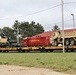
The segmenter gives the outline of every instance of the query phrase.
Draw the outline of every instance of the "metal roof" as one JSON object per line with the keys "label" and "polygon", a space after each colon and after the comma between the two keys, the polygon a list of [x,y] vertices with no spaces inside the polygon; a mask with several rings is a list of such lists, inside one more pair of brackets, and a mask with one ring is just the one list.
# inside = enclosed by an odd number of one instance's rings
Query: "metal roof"
{"label": "metal roof", "polygon": [[[48,36],[51,37],[52,35],[52,31],[46,31],[48,32],[44,32],[34,36],[32,37],[44,37]],[[72,32],[74,29],[65,29],[64,32]],[[76,29],[75,29],[75,30],[76,30]]]}

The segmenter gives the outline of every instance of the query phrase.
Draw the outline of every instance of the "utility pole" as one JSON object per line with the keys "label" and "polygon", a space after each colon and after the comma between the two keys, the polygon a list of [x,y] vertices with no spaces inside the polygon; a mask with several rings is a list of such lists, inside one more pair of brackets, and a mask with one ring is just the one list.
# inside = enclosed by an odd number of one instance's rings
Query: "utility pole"
{"label": "utility pole", "polygon": [[62,31],[63,43],[63,54],[65,52],[64,43],[64,15],[63,11],[64,13],[63,6],[63,0],[61,0],[62,4]]}
{"label": "utility pole", "polygon": [[74,14],[70,14],[73,16],[73,31],[75,31],[75,19]]}
{"label": "utility pole", "polygon": [[19,44],[19,25],[17,23],[17,44]]}

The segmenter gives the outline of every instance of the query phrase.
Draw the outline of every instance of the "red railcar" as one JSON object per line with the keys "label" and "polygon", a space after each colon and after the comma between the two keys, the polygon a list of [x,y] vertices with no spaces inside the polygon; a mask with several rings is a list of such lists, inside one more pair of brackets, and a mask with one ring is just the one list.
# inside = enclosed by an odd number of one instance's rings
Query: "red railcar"
{"label": "red railcar", "polygon": [[23,46],[45,46],[50,45],[50,37],[46,36],[48,37],[29,37],[25,38],[22,40]]}
{"label": "red railcar", "polygon": [[22,41],[23,46],[27,46],[27,38],[23,38]]}

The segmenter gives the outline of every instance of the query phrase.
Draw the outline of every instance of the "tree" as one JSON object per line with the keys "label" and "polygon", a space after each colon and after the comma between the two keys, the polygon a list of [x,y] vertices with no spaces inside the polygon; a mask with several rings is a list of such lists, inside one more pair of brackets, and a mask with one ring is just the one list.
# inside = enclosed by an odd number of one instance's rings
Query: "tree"
{"label": "tree", "polygon": [[27,22],[20,22],[17,20],[16,19],[13,26],[12,24],[12,28],[6,27],[5,27],[2,29],[0,29],[0,35],[1,37],[5,37],[5,36],[9,38],[9,40],[13,40],[11,41],[16,40],[17,40],[17,36],[20,42],[21,38],[28,37],[30,37],[38,34],[44,32],[44,29],[42,25],[38,23],[35,23],[33,20],[31,23]]}
{"label": "tree", "polygon": [[8,38],[15,39],[14,30],[13,29],[8,27],[4,27],[1,31],[2,31],[1,34],[1,36],[7,36]]}
{"label": "tree", "polygon": [[55,27],[54,25],[52,30],[59,30],[61,29],[57,26],[59,25],[55,25]]}
{"label": "tree", "polygon": [[23,35],[22,36],[22,38],[27,37],[33,36],[40,33],[44,32],[44,30],[43,26],[40,25],[42,24],[36,23],[33,21],[31,23],[27,22],[21,22],[21,23],[16,20],[13,26],[13,28],[16,34],[17,32],[17,28],[18,26],[19,34]]}
{"label": "tree", "polygon": [[2,33],[2,29],[0,29],[0,37]]}

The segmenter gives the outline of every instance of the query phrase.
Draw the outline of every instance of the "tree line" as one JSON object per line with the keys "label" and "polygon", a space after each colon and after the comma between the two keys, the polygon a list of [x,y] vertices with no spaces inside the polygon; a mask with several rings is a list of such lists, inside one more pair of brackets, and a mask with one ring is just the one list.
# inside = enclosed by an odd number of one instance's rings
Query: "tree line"
{"label": "tree line", "polygon": [[[44,29],[42,25],[33,21],[30,22],[32,23],[27,22],[23,21],[25,22],[20,22],[17,20],[15,20],[14,25],[13,23],[12,28],[8,27],[3,27],[5,28],[0,29],[0,36],[3,37],[8,37],[10,39],[16,40],[17,38],[18,36],[19,38],[20,39],[27,37],[30,37],[44,32]],[[61,29],[57,26],[59,25],[54,25],[52,30],[58,30]]]}
{"label": "tree line", "polygon": [[0,35],[1,37],[5,37],[5,36],[9,37],[9,39],[17,40],[15,39],[18,37],[22,38],[26,37],[30,37],[38,34],[44,32],[44,29],[42,25],[38,23],[35,23],[33,20],[31,23],[27,22],[20,22],[17,20],[15,20],[14,25],[13,23],[12,28],[8,27],[3,27],[5,28],[0,29]]}

